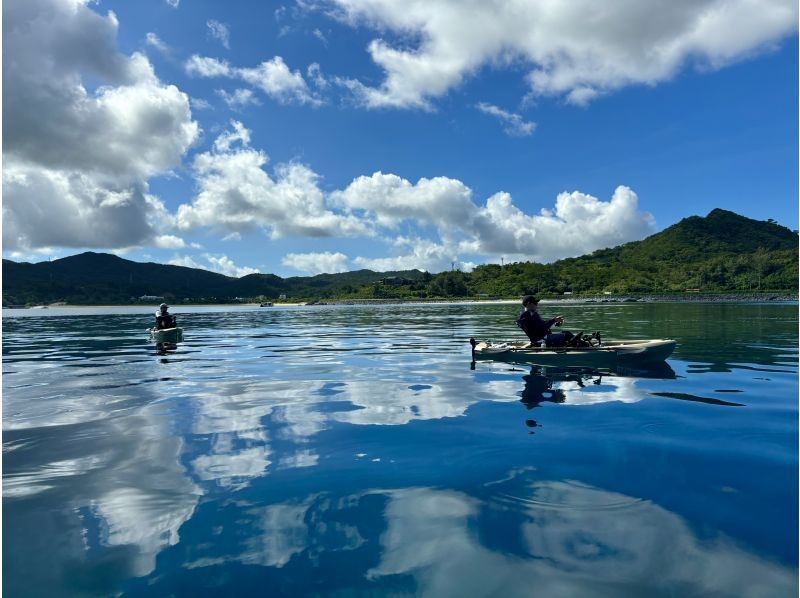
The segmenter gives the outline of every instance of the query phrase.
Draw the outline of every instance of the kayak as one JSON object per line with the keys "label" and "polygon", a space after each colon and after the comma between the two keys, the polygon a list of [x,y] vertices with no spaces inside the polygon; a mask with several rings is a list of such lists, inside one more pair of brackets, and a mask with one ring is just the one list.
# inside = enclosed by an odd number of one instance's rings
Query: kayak
{"label": "kayak", "polygon": [[470,339],[473,349],[472,353],[474,359],[521,362],[542,365],[606,367],[612,367],[618,364],[643,364],[663,362],[673,352],[677,342],[669,339],[623,340],[603,340],[601,345],[586,347],[529,347],[527,342],[522,341],[500,342],[496,343],[491,341],[479,342]]}
{"label": "kayak", "polygon": [[182,342],[183,338],[183,329],[179,327],[174,327],[172,328],[158,329],[154,328],[150,330],[151,340],[158,343],[175,343]]}

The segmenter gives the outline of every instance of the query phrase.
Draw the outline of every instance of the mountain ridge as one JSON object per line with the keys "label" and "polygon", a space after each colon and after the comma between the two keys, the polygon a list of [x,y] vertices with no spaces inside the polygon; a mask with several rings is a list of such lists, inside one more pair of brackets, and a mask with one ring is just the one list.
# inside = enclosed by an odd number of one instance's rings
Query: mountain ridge
{"label": "mountain ridge", "polygon": [[256,273],[237,278],[186,266],[130,261],[115,255],[88,251],[49,262],[33,263],[3,260],[3,305],[63,301],[71,303],[126,302],[141,296],[163,296],[170,300],[229,301],[238,298],[276,299],[283,294],[290,298],[315,299],[343,296],[383,298],[397,295],[412,297],[485,295],[512,296],[528,292],[556,294],[567,292],[659,292],[701,287],[711,290],[751,290],[757,287],[797,290],[798,233],[769,220],[760,222],[717,207],[706,216],[691,216],[644,239],[547,264],[520,262],[501,266],[494,264],[479,265],[472,273],[444,272],[433,274],[416,270],[377,272],[365,269],[341,273],[282,278],[274,274]]}

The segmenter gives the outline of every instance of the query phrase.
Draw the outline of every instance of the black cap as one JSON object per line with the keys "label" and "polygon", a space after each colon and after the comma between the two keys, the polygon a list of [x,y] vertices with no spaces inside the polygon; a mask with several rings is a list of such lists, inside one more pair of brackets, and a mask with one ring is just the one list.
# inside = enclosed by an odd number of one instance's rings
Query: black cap
{"label": "black cap", "polygon": [[523,298],[522,303],[523,306],[527,306],[530,303],[538,304],[539,303],[539,299],[531,295],[528,295]]}

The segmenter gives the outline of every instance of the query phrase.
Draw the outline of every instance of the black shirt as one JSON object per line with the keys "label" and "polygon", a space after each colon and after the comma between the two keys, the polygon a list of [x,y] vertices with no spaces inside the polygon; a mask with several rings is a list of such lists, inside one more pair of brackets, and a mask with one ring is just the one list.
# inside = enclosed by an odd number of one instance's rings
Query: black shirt
{"label": "black shirt", "polygon": [[526,334],[532,342],[539,341],[550,333],[550,329],[556,321],[556,318],[545,321],[537,311],[530,311],[526,309],[521,314],[517,320],[517,323]]}

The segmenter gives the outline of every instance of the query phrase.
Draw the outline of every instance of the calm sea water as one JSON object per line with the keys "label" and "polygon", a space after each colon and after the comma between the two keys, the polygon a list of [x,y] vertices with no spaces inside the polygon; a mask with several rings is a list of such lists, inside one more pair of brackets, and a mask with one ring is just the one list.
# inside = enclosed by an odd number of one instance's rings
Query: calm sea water
{"label": "calm sea water", "polygon": [[398,596],[797,596],[798,587],[798,305],[634,304],[542,306],[544,315],[565,314],[569,330],[602,330],[608,338],[675,338],[679,344],[666,366],[642,372],[567,371],[471,360],[467,338],[521,338],[513,323],[516,305],[463,305],[208,309],[177,310],[186,340],[166,355],[157,355],[144,330],[151,325],[152,309],[67,309],[3,313],[3,589],[11,596],[139,595]]}

